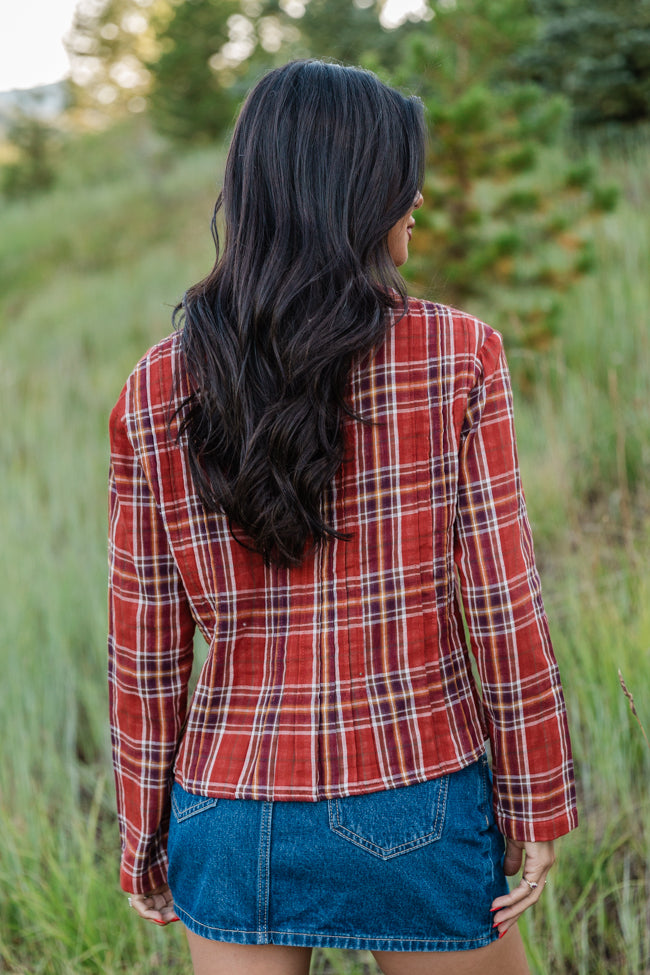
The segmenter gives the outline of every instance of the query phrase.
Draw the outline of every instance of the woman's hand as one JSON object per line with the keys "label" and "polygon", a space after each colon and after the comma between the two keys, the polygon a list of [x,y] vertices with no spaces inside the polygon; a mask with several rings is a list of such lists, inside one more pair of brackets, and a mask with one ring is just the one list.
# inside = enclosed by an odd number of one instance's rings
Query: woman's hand
{"label": "woman's hand", "polygon": [[179,920],[174,911],[172,895],[168,885],[164,884],[147,894],[133,894],[129,896],[129,905],[144,919],[152,921],[160,925],[164,925]]}
{"label": "woman's hand", "polygon": [[543,842],[520,842],[506,838],[506,849],[504,866],[505,874],[511,876],[515,874],[524,866],[522,880],[509,894],[495,899],[491,907],[494,917],[494,926],[498,927],[500,938],[514,925],[525,910],[537,902],[543,891],[547,875],[555,860],[553,841]]}

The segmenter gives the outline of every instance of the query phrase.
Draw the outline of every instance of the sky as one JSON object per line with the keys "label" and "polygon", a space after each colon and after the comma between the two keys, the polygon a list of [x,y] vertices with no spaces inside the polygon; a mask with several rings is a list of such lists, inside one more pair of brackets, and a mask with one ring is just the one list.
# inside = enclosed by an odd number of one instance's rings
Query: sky
{"label": "sky", "polygon": [[[77,0],[4,0],[0,5],[0,92],[16,88],[21,89],[59,81],[68,73],[69,65],[62,39],[72,22]],[[387,0],[384,15],[384,19],[396,21],[405,14],[423,9],[423,0]]]}

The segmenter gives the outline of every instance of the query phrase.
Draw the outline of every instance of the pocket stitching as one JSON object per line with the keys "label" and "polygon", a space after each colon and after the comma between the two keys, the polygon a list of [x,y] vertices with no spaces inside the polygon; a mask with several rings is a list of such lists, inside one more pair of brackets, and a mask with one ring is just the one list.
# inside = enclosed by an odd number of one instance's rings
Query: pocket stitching
{"label": "pocket stitching", "polygon": [[384,860],[393,858],[403,853],[412,851],[439,839],[442,833],[449,781],[449,777],[445,776],[441,778],[432,830],[425,835],[389,848],[383,848],[345,826],[340,823],[340,817],[339,799],[329,800],[328,806],[330,827],[333,832],[355,845],[373,855]]}
{"label": "pocket stitching", "polygon": [[[176,820],[180,823],[204,811],[217,805],[219,799],[212,797],[194,797],[198,800],[184,808],[181,807],[174,792],[172,792],[171,803]],[[191,795],[189,792],[184,794]]]}

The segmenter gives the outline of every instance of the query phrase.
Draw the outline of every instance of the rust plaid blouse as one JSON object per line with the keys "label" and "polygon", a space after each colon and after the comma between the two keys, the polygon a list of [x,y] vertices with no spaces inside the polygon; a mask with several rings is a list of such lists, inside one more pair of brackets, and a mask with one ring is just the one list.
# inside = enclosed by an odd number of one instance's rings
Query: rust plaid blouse
{"label": "rust plaid blouse", "polygon": [[[205,512],[193,488],[186,453],[167,433],[170,397],[178,379],[173,407],[188,390],[176,333],[152,348],[131,374],[111,415],[109,653],[110,714],[122,849],[121,885],[130,892],[148,892],[166,880],[166,840],[170,783],[174,776],[189,792],[218,797],[310,801],[403,786],[452,772],[479,758],[489,737],[493,754],[495,815],[501,832],[518,840],[548,840],[569,831],[577,822],[570,745],[558,670],[549,637],[517,463],[509,376],[499,334],[465,313],[410,299],[408,316],[394,321],[381,348],[353,368],[348,389],[352,408],[373,424],[345,420],[346,456],[324,505],[333,525],[353,538],[323,543],[297,568],[269,567],[232,539],[224,516]],[[186,702],[196,626],[210,646],[189,709]],[[477,662],[481,690],[473,677],[469,647]]]}

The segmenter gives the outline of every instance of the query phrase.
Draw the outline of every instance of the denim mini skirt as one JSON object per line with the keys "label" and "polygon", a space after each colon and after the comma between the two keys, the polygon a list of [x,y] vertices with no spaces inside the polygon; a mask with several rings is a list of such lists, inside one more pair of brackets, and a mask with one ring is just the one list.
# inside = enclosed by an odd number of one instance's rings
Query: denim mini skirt
{"label": "denim mini skirt", "polygon": [[311,802],[217,799],[190,794],[174,783],[169,838],[169,881],[177,915],[192,932],[209,939],[225,942],[405,951],[453,951],[480,948],[497,938],[489,909],[494,898],[509,892],[503,869],[504,842],[495,825],[492,811],[491,777],[486,756],[460,771],[414,785],[356,796]]}

